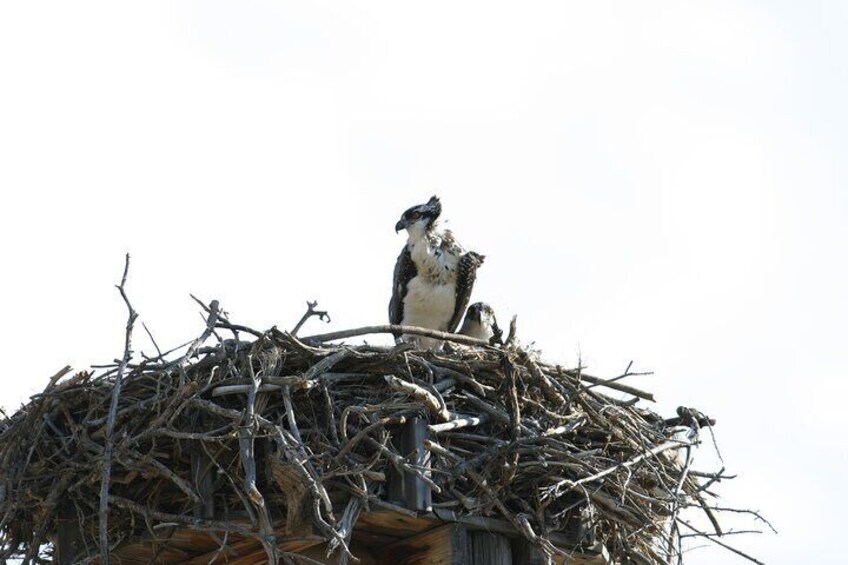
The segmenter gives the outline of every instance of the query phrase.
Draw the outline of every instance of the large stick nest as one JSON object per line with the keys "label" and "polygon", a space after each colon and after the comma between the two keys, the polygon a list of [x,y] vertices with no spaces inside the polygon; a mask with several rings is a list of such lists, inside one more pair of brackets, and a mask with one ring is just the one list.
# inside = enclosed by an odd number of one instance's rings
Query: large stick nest
{"label": "large stick nest", "polygon": [[[201,348],[196,340],[186,355],[173,354],[101,368],[100,374],[85,371],[62,380],[57,374],[45,391],[0,424],[0,523],[4,559],[17,556],[35,563],[42,547],[56,536],[61,515],[81,522],[88,555],[98,555],[99,497],[104,476],[108,474],[108,539],[112,547],[166,523],[212,532],[229,531],[264,539],[274,559],[270,534],[287,520],[287,528],[308,520],[343,553],[357,509],[385,506],[390,478],[395,473],[417,474],[431,488],[433,508],[510,521],[518,531],[550,553],[556,551],[547,541],[553,533],[573,531],[574,522],[583,523],[618,563],[660,563],[677,552],[678,509],[692,505],[706,509],[700,484],[704,475],[689,472],[689,451],[698,441],[698,427],[712,423],[686,409],[670,421],[636,405],[638,398],[625,401],[602,395],[596,379],[540,361],[538,355],[519,346],[454,345],[443,351],[417,351],[408,346],[334,345],[319,339],[301,339],[275,329],[260,333],[210,315],[218,344]],[[400,452],[397,432],[414,417],[429,422],[428,464]],[[114,387],[121,381],[111,439],[111,467],[104,472],[107,426]],[[201,501],[199,461],[207,461],[214,471],[206,475],[213,502]],[[214,508],[214,516],[204,515],[203,507]],[[223,327],[233,336],[219,337]]]}

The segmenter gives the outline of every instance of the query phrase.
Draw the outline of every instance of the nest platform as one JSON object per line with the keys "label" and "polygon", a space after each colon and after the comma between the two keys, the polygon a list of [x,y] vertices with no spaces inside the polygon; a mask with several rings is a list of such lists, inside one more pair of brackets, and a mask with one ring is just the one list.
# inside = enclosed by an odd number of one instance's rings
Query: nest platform
{"label": "nest platform", "polygon": [[227,322],[212,305],[207,331],[184,350],[151,358],[124,361],[73,375],[68,368],[53,377],[44,391],[0,424],[0,530],[3,558],[27,562],[100,563],[106,557],[115,563],[348,563],[381,564],[666,563],[678,549],[679,509],[699,506],[719,528],[704,499],[703,477],[689,470],[688,452],[698,441],[698,430],[711,421],[688,409],[667,420],[640,405],[652,396],[614,379],[604,380],[543,361],[537,353],[514,344],[493,346],[460,336],[449,336],[445,351],[420,351],[408,344],[392,346],[338,344],[339,336],[358,335],[356,331],[301,338],[276,329],[257,331]]}

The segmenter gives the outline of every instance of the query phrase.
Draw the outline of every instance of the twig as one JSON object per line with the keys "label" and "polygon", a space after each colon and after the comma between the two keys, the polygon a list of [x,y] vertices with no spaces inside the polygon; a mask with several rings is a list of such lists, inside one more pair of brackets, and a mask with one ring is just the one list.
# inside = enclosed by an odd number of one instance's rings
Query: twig
{"label": "twig", "polygon": [[410,395],[421,401],[430,411],[436,417],[444,422],[450,421],[450,414],[443,401],[439,403],[439,400],[433,393],[418,385],[401,379],[393,375],[385,375],[384,378],[391,388]]}
{"label": "twig", "polygon": [[[336,525],[336,530],[339,534],[339,538],[335,538],[329,542],[326,553],[328,557],[339,547],[340,540],[348,543],[352,535],[354,526],[364,505],[362,499],[356,496],[352,496],[349,500],[341,517]],[[340,560],[340,565],[347,565],[348,559],[348,554],[343,554]]]}
{"label": "twig", "polygon": [[766,524],[773,533],[778,534],[778,532],[770,522],[759,513],[757,511],[745,509],[740,509],[724,507],[709,506],[710,510],[720,512],[725,512],[752,515],[758,520]]}
{"label": "twig", "polygon": [[51,391],[55,387],[57,382],[65,375],[72,371],[72,368],[69,366],[65,366],[51,377],[48,384],[45,388],[44,393]]}
{"label": "twig", "polygon": [[246,407],[244,411],[243,420],[239,429],[240,458],[244,472],[244,488],[252,502],[258,506],[264,506],[264,500],[256,485],[256,466],[254,456],[254,444],[255,410],[256,396],[258,392],[259,382],[252,373],[252,359],[249,355],[246,364],[251,375],[250,387],[247,393]]}
{"label": "twig", "polygon": [[[253,370],[252,356],[248,355],[246,366],[250,378],[251,388],[248,392],[246,406],[244,413],[244,419],[238,433],[241,461],[244,472],[244,486],[248,497],[255,507],[259,518],[259,528],[262,535],[262,544],[271,565],[277,565],[279,556],[269,512],[264,498],[257,486],[256,465],[254,449],[254,444],[257,415],[255,411],[260,379],[256,375]],[[213,313],[217,310],[216,304],[213,300]]]}
{"label": "twig", "polygon": [[603,470],[590,476],[584,477],[576,481],[565,479],[560,481],[553,486],[548,488],[559,496],[561,487],[566,486],[571,490],[582,485],[599,480],[621,469],[627,469],[650,457],[655,457],[659,454],[670,449],[679,449],[688,447],[693,444],[681,441],[668,441],[624,462]]}
{"label": "twig", "polygon": [[169,522],[185,526],[193,530],[218,532],[216,531],[233,532],[248,537],[257,538],[261,536],[248,527],[231,521],[208,520],[152,510],[125,498],[115,495],[109,495],[109,502],[117,506],[146,517],[153,518],[162,522]]}
{"label": "twig", "polygon": [[[585,374],[580,378],[588,382],[592,382],[594,383],[584,389],[588,390],[598,386],[604,386],[608,388],[615,388],[611,386],[609,386],[618,381],[631,376],[644,376],[653,375],[653,372],[631,372],[630,370],[633,364],[631,360],[623,373],[615,377],[607,379],[587,379]],[[621,388],[617,389],[621,391]]]}
{"label": "twig", "polygon": [[184,355],[168,364],[168,368],[176,367],[181,368],[194,356],[197,350],[212,334],[219,321],[220,313],[218,300],[212,300],[208,308],[209,311],[206,323],[206,328],[200,336],[191,342],[185,354]]}
{"label": "twig", "polygon": [[676,521],[688,528],[699,536],[732,552],[750,561],[759,565],[765,565],[763,562],[731,546],[720,541],[713,536],[705,533],[678,517]]}
{"label": "twig", "polygon": [[468,426],[477,426],[487,421],[486,415],[474,416],[458,416],[452,415],[453,417],[450,421],[439,424],[432,424],[428,426],[431,433],[435,434],[458,429]]}
{"label": "twig", "polygon": [[331,319],[327,311],[320,311],[315,309],[318,303],[317,301],[307,301],[307,311],[302,317],[291,331],[291,335],[296,336],[297,333],[309,318],[315,316],[326,323],[330,323]]}
{"label": "twig", "polygon": [[[693,458],[692,447],[688,444],[685,448],[685,462],[675,489],[672,495],[672,508],[670,518],[670,527],[667,551],[670,565],[673,553],[675,532],[677,533],[678,541],[678,557],[682,562],[682,552],[679,546],[680,542],[680,538],[676,523],[677,514],[681,506],[680,495],[692,464]],[[690,441],[697,441],[697,428],[691,434]]]}
{"label": "twig", "polygon": [[162,359],[163,355],[157,343],[149,329],[143,321],[142,326],[155,348],[157,352],[157,359]]}
{"label": "twig", "polygon": [[506,341],[504,342],[505,346],[509,346],[516,342],[515,341],[517,336],[517,315],[514,315],[510,322],[508,336]]}
{"label": "twig", "polygon": [[733,535],[750,534],[760,534],[764,533],[760,530],[734,530],[721,533],[708,533],[704,532],[688,534],[681,534],[679,538],[688,538],[692,537],[697,538],[703,537],[707,538],[712,537],[720,537]]}
{"label": "twig", "polygon": [[603,379],[586,374],[579,370],[568,370],[560,369],[561,372],[565,374],[586,382],[596,385],[604,386],[611,389],[630,394],[639,398],[653,402],[655,400],[653,394],[633,387],[616,382],[611,379]]}
{"label": "twig", "polygon": [[109,565],[108,518],[109,492],[111,477],[111,468],[113,452],[113,436],[120,394],[125,370],[132,354],[131,350],[133,327],[138,314],[133,308],[125,291],[125,286],[128,274],[130,256],[127,252],[125,259],[125,265],[121,281],[117,288],[128,310],[128,320],[126,325],[124,355],[119,365],[113,386],[105,433],[99,507],[99,540],[102,565]]}

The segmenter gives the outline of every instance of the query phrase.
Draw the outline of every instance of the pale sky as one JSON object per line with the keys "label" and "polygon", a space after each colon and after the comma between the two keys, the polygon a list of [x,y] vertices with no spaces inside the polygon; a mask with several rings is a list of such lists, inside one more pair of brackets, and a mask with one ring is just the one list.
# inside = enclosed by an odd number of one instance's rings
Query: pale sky
{"label": "pale sky", "polygon": [[[80,369],[121,356],[126,311],[116,291],[126,251],[132,254],[129,297],[161,346],[174,346],[200,333],[203,323],[188,293],[220,301],[235,321],[259,328],[292,326],[312,298],[334,316],[330,327],[313,321],[305,333],[386,322],[392,267],[404,238],[392,228],[404,209],[439,194],[447,220],[464,245],[486,255],[474,295],[493,304],[503,322],[517,313],[521,340],[537,343],[548,360],[574,366],[580,355],[593,373],[613,377],[630,361],[655,375],[632,381],[657,395],[655,409],[670,416],[678,405],[696,406],[717,419],[716,433],[727,470],[740,478],[719,487],[724,504],[759,509],[781,532],[728,540],[770,564],[842,563],[848,464],[845,361],[848,273],[848,104],[848,4],[836,2],[257,2],[5,2],[0,5],[0,220],[3,407],[14,410],[66,363]],[[730,554],[706,548],[689,553],[687,564],[744,563]],[[137,348],[151,352],[150,340],[139,330]]]}

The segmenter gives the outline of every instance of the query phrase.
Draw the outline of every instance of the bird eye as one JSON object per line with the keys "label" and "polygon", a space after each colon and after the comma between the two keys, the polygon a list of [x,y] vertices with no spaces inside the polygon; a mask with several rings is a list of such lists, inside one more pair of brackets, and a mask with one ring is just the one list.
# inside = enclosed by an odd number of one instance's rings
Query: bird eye
{"label": "bird eye", "polygon": [[416,219],[420,218],[421,215],[420,212],[414,212],[411,214],[411,218],[414,219]]}

